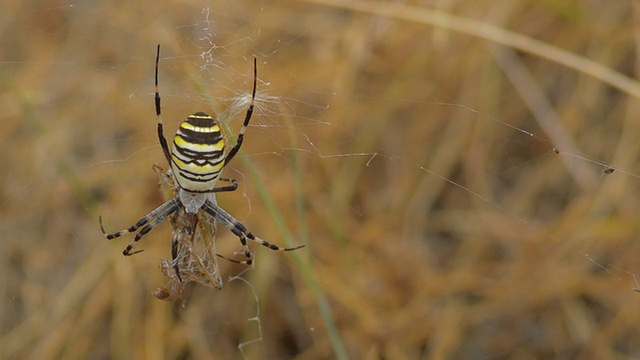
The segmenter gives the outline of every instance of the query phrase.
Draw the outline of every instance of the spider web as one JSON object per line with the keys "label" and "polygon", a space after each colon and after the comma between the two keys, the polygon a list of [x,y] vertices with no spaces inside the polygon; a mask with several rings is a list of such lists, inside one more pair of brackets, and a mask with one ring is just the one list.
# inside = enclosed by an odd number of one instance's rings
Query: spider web
{"label": "spider web", "polygon": [[[374,319],[389,322],[390,331],[399,319],[379,303],[362,303],[355,292],[382,294],[384,304],[400,313],[403,307],[415,309],[419,323],[454,323],[456,306],[442,307],[442,319],[412,304],[411,297],[433,304],[452,298],[473,308],[474,301],[488,296],[477,287],[517,287],[536,296],[536,287],[556,281],[582,295],[584,305],[569,295],[544,286],[563,307],[574,340],[581,344],[593,338],[592,329],[572,307],[594,309],[602,317],[612,316],[606,310],[619,304],[598,295],[607,292],[632,298],[637,282],[632,243],[634,231],[629,219],[640,176],[635,169],[636,152],[622,132],[633,127],[623,122],[624,111],[612,105],[608,122],[592,120],[588,129],[572,116],[575,108],[556,115],[553,104],[534,92],[494,100],[460,90],[458,99],[440,88],[446,85],[444,61],[437,49],[450,35],[436,32],[433,52],[415,56],[395,70],[375,58],[393,46],[414,55],[409,37],[426,29],[397,23],[390,18],[355,15],[314,7],[286,8],[292,4],[197,1],[193,3],[127,9],[91,8],[79,3],[39,9],[6,4],[4,23],[39,41],[38,58],[21,58],[18,52],[7,52],[0,60],[11,98],[3,100],[10,118],[4,131],[5,153],[25,153],[32,166],[12,155],[1,161],[10,174],[3,177],[3,216],[0,227],[7,249],[3,256],[6,279],[2,308],[9,309],[2,319],[0,346],[9,355],[38,355],[51,347],[66,355],[50,334],[67,326],[83,333],[82,323],[68,320],[71,304],[99,304],[98,292],[114,293],[112,329],[126,329],[112,341],[127,344],[126,336],[156,326],[196,358],[226,350],[214,340],[232,338],[234,350],[245,358],[276,346],[301,353],[313,343],[332,343],[332,330],[359,345],[382,336]],[[156,323],[126,326],[126,319],[164,305],[147,304],[151,291],[172,277],[172,263],[157,269],[159,259],[169,259],[171,226],[160,226],[139,243],[147,251],[132,258],[120,258],[128,239],[105,245],[94,220],[101,213],[112,230],[127,226],[160,202],[151,165],[163,160],[156,136],[152,94],[153,57],[156,43],[161,42],[160,81],[166,135],[169,139],[186,114],[201,110],[217,114],[232,145],[248,103],[254,55],[258,60],[258,105],[241,150],[223,176],[238,178],[240,190],[219,196],[221,204],[256,234],[281,245],[309,243],[301,259],[253,246],[258,271],[209,258],[211,263],[185,253],[193,269],[216,267],[211,273],[227,282],[220,292],[200,285],[166,291],[186,298],[174,308],[183,321],[159,317]],[[485,84],[487,93],[504,95],[516,89],[532,89],[535,82],[519,64],[544,67],[521,54],[483,46],[496,66],[486,71],[502,72],[513,87],[500,91]],[[521,348],[534,347],[546,329],[541,319],[558,315],[552,308],[540,311],[518,343],[506,337],[498,316],[477,327],[505,341],[501,354],[529,354]],[[231,255],[239,248],[235,236],[220,228],[211,241],[217,253]],[[301,177],[308,213],[301,217],[292,180]],[[525,195],[547,180],[550,184],[535,202]],[[330,303],[336,325],[317,315]],[[565,261],[556,278],[540,269]],[[46,214],[28,205],[46,203],[56,194]],[[33,80],[41,74],[67,73],[69,82],[50,74],[41,82]],[[458,81],[479,93],[476,77]],[[190,334],[191,347],[182,346],[179,329]],[[30,16],[50,18],[41,29]],[[525,119],[513,103],[532,111]],[[134,28],[124,13],[138,14]],[[586,96],[603,95],[591,84]],[[66,16],[75,21],[70,25],[55,24]],[[476,312],[460,312],[474,323]],[[439,292],[444,278],[452,290]],[[90,100],[74,95],[85,88]],[[629,246],[627,257],[614,247]],[[46,268],[61,269],[59,275],[47,274]],[[593,282],[575,274],[593,273]],[[397,32],[397,44],[384,36]],[[302,306],[294,301],[293,281]],[[501,295],[508,301],[514,293],[505,290]],[[49,328],[35,325],[53,319]],[[618,345],[622,354],[633,345]],[[517,274],[501,281],[503,272]],[[24,149],[16,141],[29,139]],[[272,210],[264,194],[277,205]],[[349,321],[363,326],[349,329]],[[45,312],[33,310],[46,303]],[[558,77],[570,77],[566,68]],[[477,271],[461,271],[474,265]]]}

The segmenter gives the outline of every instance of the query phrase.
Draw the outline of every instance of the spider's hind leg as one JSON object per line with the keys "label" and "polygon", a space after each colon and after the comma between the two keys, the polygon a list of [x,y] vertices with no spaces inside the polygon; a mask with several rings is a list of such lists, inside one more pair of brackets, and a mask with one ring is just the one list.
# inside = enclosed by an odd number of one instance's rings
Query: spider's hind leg
{"label": "spider's hind leg", "polygon": [[205,211],[219,221],[240,239],[246,259],[243,263],[250,265],[252,262],[252,255],[247,245],[247,239],[254,241],[272,250],[281,251],[293,251],[304,247],[306,245],[301,245],[289,248],[276,245],[277,244],[270,243],[254,235],[241,223],[226,211],[210,200],[207,200],[202,208]]}

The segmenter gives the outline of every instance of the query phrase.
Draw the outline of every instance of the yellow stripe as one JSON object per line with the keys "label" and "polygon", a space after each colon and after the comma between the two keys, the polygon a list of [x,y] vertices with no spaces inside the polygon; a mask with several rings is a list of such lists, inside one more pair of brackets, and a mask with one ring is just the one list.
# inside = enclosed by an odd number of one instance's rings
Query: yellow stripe
{"label": "yellow stripe", "polygon": [[216,124],[210,127],[198,127],[191,124],[185,121],[180,126],[180,127],[185,129],[190,130],[201,133],[209,133],[220,132],[220,127]]}
{"label": "yellow stripe", "polygon": [[199,115],[196,113],[189,115],[189,118],[206,119],[214,119],[209,115],[207,114]]}

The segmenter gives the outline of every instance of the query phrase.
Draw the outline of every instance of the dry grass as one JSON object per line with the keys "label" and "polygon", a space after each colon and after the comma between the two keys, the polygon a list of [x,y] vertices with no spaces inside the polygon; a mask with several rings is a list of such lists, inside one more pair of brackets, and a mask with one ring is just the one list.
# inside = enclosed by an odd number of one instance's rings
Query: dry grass
{"label": "dry grass", "polygon": [[[637,168],[640,145],[638,63],[638,10],[627,2],[525,1],[445,1],[417,3],[307,1],[143,2],[48,3],[10,0],[0,5],[0,101],[1,235],[0,359],[136,358],[169,359],[242,358],[238,345],[258,337],[257,307],[263,340],[242,347],[247,358],[485,359],[574,358],[630,359],[640,357],[640,294],[632,292],[640,265],[638,234],[640,172]],[[164,161],[156,139],[152,97],[154,44],[162,43],[161,82],[165,123],[171,134],[184,116],[198,110],[221,111],[230,105],[221,100],[244,95],[250,88],[252,55],[258,56],[261,104],[240,155],[226,174],[241,181],[240,192],[219,195],[219,202],[260,236],[280,244],[308,243],[303,251],[282,254],[253,246],[258,264],[239,280],[227,281],[244,267],[221,261],[225,287],[219,291],[201,286],[188,287],[183,301],[169,303],[156,300],[150,293],[165,282],[158,260],[169,257],[170,228],[165,224],[143,239],[144,253],[125,259],[120,253],[130,238],[106,242],[98,229],[99,213],[110,231],[125,227],[161,203],[151,164]],[[216,248],[228,256],[239,249],[237,238],[220,228]],[[228,127],[236,132],[240,124],[236,118]],[[214,44],[210,57],[200,57]]]}

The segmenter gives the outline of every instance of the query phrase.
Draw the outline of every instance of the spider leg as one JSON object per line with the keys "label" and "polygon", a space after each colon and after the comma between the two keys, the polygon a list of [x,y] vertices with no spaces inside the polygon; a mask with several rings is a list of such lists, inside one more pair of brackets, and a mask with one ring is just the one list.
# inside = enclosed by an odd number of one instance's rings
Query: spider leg
{"label": "spider leg", "polygon": [[231,183],[231,185],[213,188],[212,192],[228,192],[235,191],[238,187],[238,183],[236,179],[226,178],[221,178],[217,181],[222,181],[226,182]]}
{"label": "spider leg", "polygon": [[202,209],[219,221],[239,238],[242,244],[244,253],[247,259],[246,264],[251,264],[252,260],[250,252],[247,245],[247,239],[254,241],[272,250],[279,251],[293,251],[304,247],[306,245],[301,245],[289,248],[279,246],[262,239],[254,235],[241,223],[219,206],[209,200],[207,200],[203,206]]}
{"label": "spider leg", "polygon": [[[203,205],[203,209],[210,214],[216,219],[222,223],[226,227],[235,235],[239,238],[242,245],[243,252],[245,256],[246,260],[243,262],[237,261],[240,263],[244,263],[247,265],[251,265],[253,261],[251,252],[247,245],[247,238],[244,232],[236,225],[237,221],[234,223],[223,217],[219,216],[217,210],[223,210],[216,206],[214,206],[218,209],[214,210],[213,208],[208,208],[206,202],[204,207]],[[208,210],[212,210],[211,212]]]}
{"label": "spider leg", "polygon": [[127,246],[123,252],[123,255],[128,256],[136,254],[144,250],[132,251],[134,244],[140,240],[143,236],[155,228],[160,223],[177,210],[179,209],[179,200],[175,197],[174,197],[151,212],[130,227],[112,234],[106,233],[102,223],[102,218],[99,217],[101,231],[107,240],[112,240],[128,233],[134,232],[141,227],[141,230],[137,233],[135,237]]}
{"label": "spider leg", "polygon": [[159,91],[158,78],[158,67],[160,52],[160,44],[158,44],[155,65],[155,97],[154,95],[155,103],[155,108],[157,119],[157,132],[158,138],[162,148],[164,155],[170,166],[171,166],[171,157],[167,141],[163,133],[163,125],[161,115],[161,99]]}
{"label": "spider leg", "polygon": [[178,254],[179,234],[175,234],[172,239],[171,246],[171,250],[173,266],[174,270],[179,281],[182,282],[182,280],[177,262]]}
{"label": "spider leg", "polygon": [[227,155],[224,161],[223,167],[227,165],[233,158],[239,150],[243,142],[244,138],[244,134],[251,118],[253,113],[255,100],[257,81],[257,60],[254,56],[254,72],[253,85],[252,96],[250,104],[244,119],[243,124],[239,132],[234,146]]}
{"label": "spider leg", "polygon": [[219,254],[217,254],[215,255],[221,258],[234,263],[247,265],[251,265],[252,261],[250,260],[241,261],[239,260],[229,258]]}

